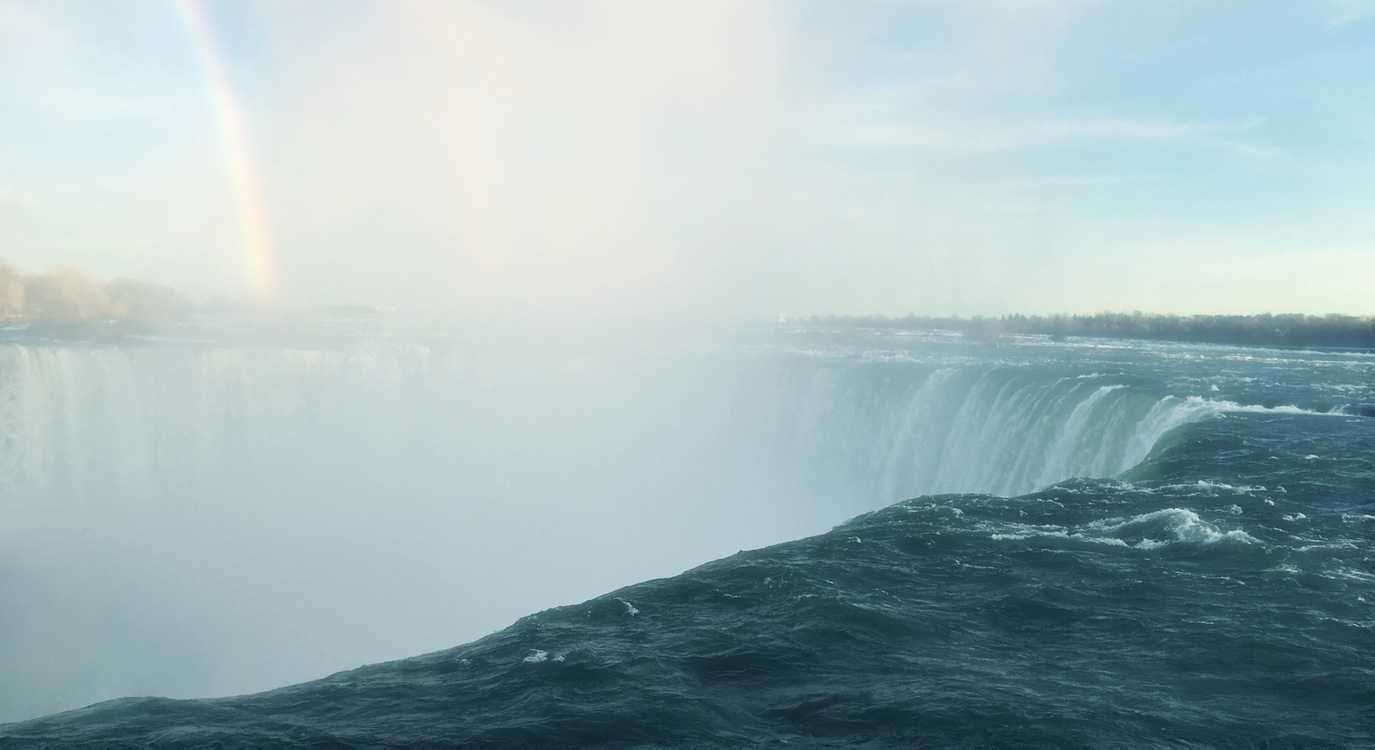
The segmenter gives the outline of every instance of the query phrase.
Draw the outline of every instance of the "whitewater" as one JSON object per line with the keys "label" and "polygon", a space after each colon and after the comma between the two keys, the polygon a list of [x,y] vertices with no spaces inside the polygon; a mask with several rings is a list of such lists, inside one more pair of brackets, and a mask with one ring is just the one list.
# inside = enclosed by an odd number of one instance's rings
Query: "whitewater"
{"label": "whitewater", "polygon": [[[725,330],[532,336],[480,331],[256,342],[205,336],[179,341],[40,340],[12,333],[0,346],[0,722],[0,742],[583,744],[587,743],[749,744],[857,741],[1091,744],[1121,742],[1356,744],[1375,741],[1375,357],[1367,353],[1025,337],[989,344],[939,332],[786,325]],[[24,719],[139,694],[50,718]]]}

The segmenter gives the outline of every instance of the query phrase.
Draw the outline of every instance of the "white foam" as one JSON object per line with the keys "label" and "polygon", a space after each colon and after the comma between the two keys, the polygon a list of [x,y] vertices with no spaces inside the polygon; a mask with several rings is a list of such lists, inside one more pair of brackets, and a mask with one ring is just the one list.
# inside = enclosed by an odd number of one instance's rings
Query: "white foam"
{"label": "white foam", "polygon": [[929,512],[948,512],[957,517],[963,517],[964,511],[957,507],[932,503],[927,503],[920,505],[909,504],[903,505],[903,510],[908,513]]}
{"label": "white foam", "polygon": [[630,602],[626,600],[617,598],[617,601],[619,601],[625,606],[627,615],[633,617],[639,614],[640,610],[637,608]]}
{"label": "white foam", "polygon": [[1068,532],[1061,530],[1059,531],[1042,531],[999,533],[993,533],[990,538],[997,540],[1023,540],[1035,537],[1049,537],[1068,538]]}
{"label": "white foam", "polygon": [[1293,404],[1273,406],[1273,407],[1254,404],[1243,404],[1235,401],[1220,399],[1211,399],[1200,396],[1190,396],[1181,400],[1176,397],[1167,397],[1166,401],[1173,399],[1178,402],[1185,411],[1197,410],[1217,414],[1242,413],[1329,416],[1349,416],[1344,407],[1339,406],[1327,411],[1321,411],[1303,408]]}
{"label": "white foam", "polygon": [[1232,485],[1224,482],[1204,480],[1198,480],[1197,486],[1205,488],[1238,494],[1248,495],[1257,492],[1264,492],[1269,490],[1265,485]]}
{"label": "white foam", "polygon": [[[1268,487],[1261,485],[1234,485],[1223,482],[1211,480],[1198,480],[1192,483],[1179,483],[1163,485],[1138,490],[1147,494],[1162,494],[1193,496],[1213,496],[1221,494],[1250,495],[1257,493],[1271,491]],[[1284,492],[1283,488],[1276,488],[1276,492]]]}
{"label": "white foam", "polygon": [[1297,548],[1298,552],[1308,552],[1316,550],[1325,550],[1329,549],[1346,550],[1354,550],[1359,548],[1355,543],[1345,540],[1328,543],[1317,543],[1304,545]]}
{"label": "white foam", "polygon": [[1123,540],[1112,537],[1105,537],[1087,536],[1080,534],[1073,534],[1072,537],[1079,540],[1097,544],[1101,544],[1111,546],[1126,547],[1130,546]]}
{"label": "white foam", "polygon": [[1200,518],[1194,511],[1181,508],[1170,508],[1140,515],[1125,519],[1109,519],[1092,522],[1074,530],[1052,525],[1006,524],[990,536],[993,540],[1016,541],[1039,537],[1065,539],[1117,547],[1130,547],[1142,550],[1151,550],[1174,544],[1191,544],[1210,545],[1222,542],[1257,544],[1259,540],[1242,530],[1223,531]]}
{"label": "white foam", "polygon": [[1375,574],[1369,573],[1351,568],[1336,568],[1325,573],[1324,577],[1336,579],[1342,579],[1358,581],[1365,583],[1375,584]]}
{"label": "white foam", "polygon": [[1115,537],[1142,537],[1134,546],[1143,549],[1153,549],[1167,544],[1178,543],[1210,545],[1222,542],[1232,542],[1254,544],[1260,541],[1241,530],[1222,531],[1215,526],[1203,520],[1192,510],[1181,508],[1168,508],[1161,510],[1138,515],[1125,520],[1113,519],[1089,523],[1086,527],[1104,532]]}
{"label": "white foam", "polygon": [[1120,539],[1110,537],[1092,536],[1071,532],[1061,529],[1057,530],[1023,531],[1006,533],[995,533],[991,535],[991,539],[1003,541],[1016,541],[1034,538],[1047,538],[1070,539],[1078,541],[1109,546],[1124,547],[1130,546]]}
{"label": "white foam", "polygon": [[535,649],[531,649],[529,654],[522,659],[523,662],[528,663],[541,663],[547,661],[549,657],[548,652],[544,650]]}

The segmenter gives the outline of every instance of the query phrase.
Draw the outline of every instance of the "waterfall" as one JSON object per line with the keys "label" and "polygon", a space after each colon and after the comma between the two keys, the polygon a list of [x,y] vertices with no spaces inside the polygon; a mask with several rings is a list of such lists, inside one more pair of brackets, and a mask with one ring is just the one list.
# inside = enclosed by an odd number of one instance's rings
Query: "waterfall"
{"label": "waterfall", "polygon": [[0,661],[9,672],[0,692],[0,721],[129,694],[216,695],[268,688],[362,663],[440,648],[486,633],[533,609],[583,598],[624,583],[677,572],[702,560],[824,530],[856,513],[930,491],[1019,494],[1071,476],[1111,476],[1141,460],[1170,428],[1216,413],[1200,400],[1163,396],[1146,386],[1034,366],[815,358],[786,353],[669,354],[635,349],[550,354],[519,341],[501,348],[383,344],[324,349],[153,344],[112,346],[41,343],[0,344]]}
{"label": "waterfall", "polygon": [[915,363],[840,362],[798,367],[781,381],[787,384],[769,407],[776,457],[821,474],[817,479],[876,506],[920,494],[959,492],[1018,495],[1073,477],[1114,477],[1143,460],[1161,437],[1174,427],[1218,413],[1183,400],[1123,383],[1026,366],[970,365],[934,368]]}

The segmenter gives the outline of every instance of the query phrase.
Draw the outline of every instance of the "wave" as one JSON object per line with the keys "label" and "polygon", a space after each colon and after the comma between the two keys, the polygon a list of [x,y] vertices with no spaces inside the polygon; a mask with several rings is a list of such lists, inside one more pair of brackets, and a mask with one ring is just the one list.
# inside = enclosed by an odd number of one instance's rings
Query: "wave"
{"label": "wave", "polygon": [[1236,485],[1214,480],[1197,480],[1193,482],[1160,484],[1153,486],[1134,487],[1135,491],[1145,494],[1163,494],[1178,497],[1200,496],[1215,497],[1221,495],[1254,495],[1258,493],[1268,493],[1287,494],[1287,490],[1282,486],[1268,487],[1264,485]]}
{"label": "wave", "polygon": [[1129,547],[1141,550],[1153,550],[1175,544],[1204,546],[1222,543],[1259,544],[1259,540],[1240,529],[1223,531],[1217,526],[1202,519],[1194,510],[1172,507],[1124,518],[1113,518],[1088,522],[1071,528],[1054,524],[999,524],[988,538],[999,541],[1018,541],[1036,538],[1054,538],[1120,547]]}
{"label": "wave", "polygon": [[770,408],[779,426],[771,441],[803,465],[828,472],[839,491],[849,491],[871,503],[944,492],[972,492],[1014,497],[1074,477],[1115,477],[1143,461],[1166,435],[1182,426],[1228,413],[1234,405],[1200,398],[1163,397],[1138,384],[1105,382],[1099,373],[1092,378],[1025,367],[950,367],[924,370],[914,366],[847,363],[820,367],[795,377],[793,386],[777,398],[792,408]]}
{"label": "wave", "polygon": [[[629,586],[580,603],[536,612],[478,641],[408,659],[369,665],[265,693],[209,700],[123,699],[18,724],[0,725],[0,744],[41,747],[77,744],[298,745],[589,746],[892,745],[1137,746],[1143,737],[1167,736],[1186,746],[1228,745],[1369,746],[1371,729],[1353,720],[1371,705],[1366,655],[1372,626],[1365,602],[1375,577],[1361,568],[1358,548],[1314,566],[1284,557],[1239,529],[1225,530],[1186,508],[1173,506],[1074,525],[1077,510],[1046,507],[1018,532],[1019,500],[968,495],[901,503],[856,518],[824,534],[732,555],[678,574]],[[1197,693],[1199,681],[1218,686],[1204,706],[1181,710],[1180,696]],[[1004,523],[1001,542],[979,533],[984,522]],[[1294,682],[1276,664],[1302,667]],[[1047,665],[1053,665],[1054,689],[1047,689]],[[1058,548],[1042,555],[1040,537]]]}
{"label": "wave", "polygon": [[[624,679],[642,680],[664,653],[685,655],[664,689],[713,679],[712,692],[745,674],[778,676],[778,711],[801,684],[830,684],[825,670],[801,679],[784,671],[808,665],[793,649],[750,660],[755,641],[722,642],[722,633],[808,639],[849,617],[854,633],[909,634],[908,654],[940,652],[922,638],[977,611],[989,627],[1023,632],[1030,617],[1060,618],[1098,561],[1151,566],[1209,558],[1277,563],[1288,553],[1359,571],[1358,553],[1317,532],[1323,514],[1301,518],[1279,475],[1222,474],[1233,483],[1203,479],[1165,459],[1148,480],[1061,482],[1072,477],[1114,477],[1185,439],[1188,426],[1230,416],[1232,426],[1279,419],[1316,426],[1326,411],[1165,394],[1160,383],[1102,367],[887,358],[743,357],[732,363],[581,357],[397,346],[333,352],[150,345],[131,348],[0,345],[0,511],[0,568],[21,560],[26,578],[7,581],[15,609],[34,623],[64,623],[64,629],[0,631],[0,661],[18,665],[23,684],[0,696],[0,715],[30,715],[116,694],[158,691],[184,695],[238,693],[485,633],[534,606],[677,570],[696,560],[794,535],[897,499],[940,492],[986,493],[898,506],[784,549],[736,556],[704,572],[620,591],[570,615],[566,622],[654,633],[670,622],[691,629],[704,609],[720,609],[700,634],[638,657],[642,642],[603,640],[601,653],[626,656]],[[587,656],[589,639],[527,622],[459,652],[434,670],[435,680],[474,680],[444,687],[445,701],[487,700],[493,677],[611,674]],[[1144,584],[1146,606],[1129,609],[1172,627],[1197,610],[1197,592],[1180,588],[1179,607],[1163,613],[1159,587],[1215,584],[1168,575]],[[425,688],[424,657],[386,673],[378,689]],[[556,736],[471,735],[466,706],[449,702],[442,715],[462,718],[446,737],[512,742]],[[325,689],[305,727],[339,721],[336,700],[353,684]],[[515,727],[522,700],[491,699],[486,727]],[[1140,586],[1114,568],[1095,579],[1105,602]],[[1060,593],[1010,587],[1007,575],[1063,575]],[[1041,664],[1104,651],[1092,631],[1086,640],[1036,659]],[[862,642],[827,664],[845,668],[882,651]],[[1340,520],[1347,537],[1370,526],[1372,517],[1355,507]],[[910,629],[883,614],[905,585]],[[764,626],[742,630],[736,615],[752,596]],[[350,735],[361,745],[399,737],[390,725]],[[1034,626],[1008,653],[1056,641]],[[868,663],[854,677],[864,691],[888,665]],[[1291,551],[1291,530],[1327,547]],[[431,705],[417,693],[397,702],[406,711]],[[132,644],[160,658],[125,663]],[[964,680],[972,660],[958,657],[949,674]],[[987,581],[983,606],[969,604],[977,580]],[[606,706],[587,705],[577,716],[607,716]],[[656,595],[661,587],[680,587],[675,603]],[[948,616],[921,608],[948,598]],[[93,670],[111,677],[79,690]],[[647,739],[663,721],[646,713]],[[912,574],[891,574],[905,555]],[[1084,608],[1085,624],[1109,610]],[[903,694],[900,705],[935,705]],[[930,684],[923,666],[911,684]],[[432,716],[412,724],[428,733]]]}
{"label": "wave", "polygon": [[1174,543],[1209,545],[1225,542],[1256,544],[1260,541],[1241,529],[1222,531],[1216,526],[1201,519],[1197,513],[1188,509],[1173,507],[1134,516],[1124,520],[1118,519],[1090,522],[1085,528],[1104,533],[1129,545],[1144,549],[1152,549]]}
{"label": "wave", "polygon": [[623,369],[585,358],[539,372],[527,362],[505,363],[425,346],[377,346],[341,351],[161,347],[119,348],[0,345],[0,489],[14,502],[54,494],[106,495],[110,486],[134,495],[173,467],[197,483],[256,463],[277,466],[282,449],[304,445],[323,462],[340,459],[371,465],[410,464],[413,453],[500,440],[528,444],[543,432],[575,439],[586,432],[579,418],[614,436],[553,448],[573,465],[593,463],[599,451],[648,435],[676,462],[729,475],[741,487],[761,485],[786,493],[776,477],[796,476],[794,490],[833,499],[837,514],[872,508],[907,497],[944,492],[973,492],[1015,497],[1073,477],[1116,477],[1145,460],[1166,435],[1183,426],[1230,414],[1351,415],[1360,411],[1343,406],[1325,412],[1293,405],[1268,406],[1194,396],[1162,395],[1149,385],[1102,372],[1068,372],[1030,366],[954,363],[944,367],[902,360],[840,360],[790,355],[780,363],[746,362],[704,386],[696,371],[670,376],[652,372],[644,381],[677,377],[673,383],[629,382],[644,372],[608,374]]}
{"label": "wave", "polygon": [[1227,400],[1212,400],[1196,396],[1192,396],[1187,398],[1188,402],[1196,402],[1203,407],[1216,413],[1247,413],[1326,416],[1357,416],[1349,405],[1340,405],[1325,411],[1304,408],[1291,404],[1287,405],[1269,406],[1250,404],[1243,404]]}
{"label": "wave", "polygon": [[776,477],[795,475],[797,488],[835,501],[837,513],[872,508],[907,497],[947,491],[1019,495],[1074,477],[1114,477],[1143,461],[1167,434],[1182,426],[1233,413],[1321,414],[1298,406],[1261,406],[1202,397],[1162,396],[1149,385],[1098,372],[1086,374],[1015,365],[928,364],[893,360],[849,361],[788,356],[779,370],[751,361],[706,385],[690,371],[671,384],[638,382],[587,359],[544,371],[421,346],[377,346],[348,351],[248,350],[195,347],[96,348],[0,345],[0,418],[6,426],[0,453],[0,487],[11,499],[60,494],[104,495],[108,486],[139,494],[140,486],[174,467],[199,483],[209,476],[237,472],[225,462],[279,464],[280,450],[305,445],[323,461],[336,457],[375,466],[410,456],[401,446],[432,452],[499,438],[529,443],[543,432],[575,436],[584,431],[575,419],[589,420],[616,437],[557,447],[554,455],[577,454],[571,464],[589,463],[598,450],[648,434],[684,465],[709,463],[717,475],[732,461],[741,486],[763,483],[783,492]]}

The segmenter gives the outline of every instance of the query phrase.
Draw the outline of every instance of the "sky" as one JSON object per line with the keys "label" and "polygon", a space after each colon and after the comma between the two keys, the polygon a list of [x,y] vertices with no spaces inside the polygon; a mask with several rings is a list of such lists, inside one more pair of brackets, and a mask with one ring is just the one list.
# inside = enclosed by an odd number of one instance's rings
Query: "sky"
{"label": "sky", "polygon": [[772,317],[781,313],[983,314],[1102,311],[1375,313],[1375,33],[1375,1],[1333,0],[1306,2],[782,2],[421,2],[0,0],[0,257],[30,272],[70,266],[102,278],[135,277],[175,286],[197,299],[260,299],[291,305],[359,303],[482,316]]}

